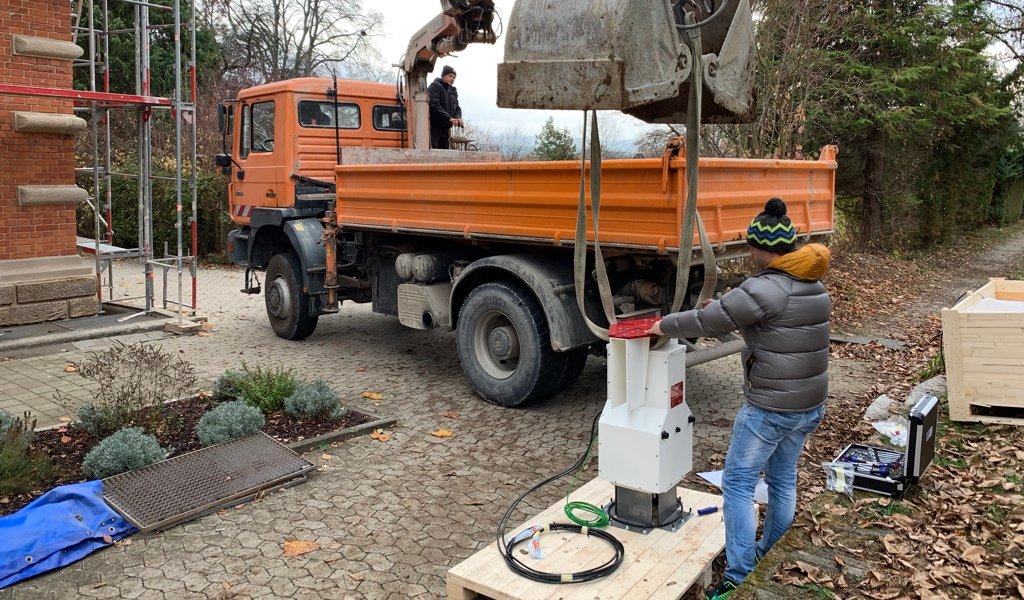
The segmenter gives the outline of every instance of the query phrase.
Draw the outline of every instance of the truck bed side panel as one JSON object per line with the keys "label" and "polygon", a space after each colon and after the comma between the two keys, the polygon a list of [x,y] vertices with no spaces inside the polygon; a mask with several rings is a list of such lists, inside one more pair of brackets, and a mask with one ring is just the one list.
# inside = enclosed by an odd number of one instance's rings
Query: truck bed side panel
{"label": "truck bed side panel", "polygon": [[[480,239],[517,239],[557,245],[573,245],[580,180],[579,163],[569,161],[465,164],[348,165],[336,167],[338,220],[343,227],[430,233]],[[724,159],[702,159],[698,209],[713,244],[720,246],[744,240],[746,227],[770,197],[777,196],[786,200],[790,216],[801,234],[833,231],[835,154],[823,152],[823,161]],[[686,196],[684,160],[675,159],[670,162],[665,190],[660,159],[605,160],[602,171],[600,238],[602,245],[663,251],[676,249]],[[592,226],[587,239],[593,240]]]}

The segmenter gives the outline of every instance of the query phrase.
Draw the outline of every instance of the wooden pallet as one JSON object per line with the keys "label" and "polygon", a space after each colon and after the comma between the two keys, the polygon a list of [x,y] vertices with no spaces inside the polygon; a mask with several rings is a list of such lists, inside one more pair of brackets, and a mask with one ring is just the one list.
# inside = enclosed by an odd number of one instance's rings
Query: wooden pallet
{"label": "wooden pallet", "polygon": [[[704,517],[696,515],[696,509],[708,506],[721,506],[721,496],[679,487],[678,492],[685,509],[694,513],[680,529],[674,532],[656,530],[646,535],[617,528],[607,529],[625,545],[624,563],[609,577],[588,583],[560,585],[538,583],[516,575],[506,566],[494,543],[447,571],[447,592],[450,599],[468,600],[479,595],[501,600],[551,599],[580,600],[643,599],[679,599],[698,579],[704,587],[710,584],[712,562],[724,548],[725,528],[721,511]],[[548,533],[540,538],[545,557],[537,562],[525,555],[523,561],[538,569],[554,572],[573,572],[599,565],[612,556],[612,549],[602,540],[572,533]],[[613,485],[606,481],[595,479],[572,494],[572,499],[605,505],[613,495]],[[568,521],[563,512],[565,501],[561,500],[514,530],[519,533],[526,525]]]}

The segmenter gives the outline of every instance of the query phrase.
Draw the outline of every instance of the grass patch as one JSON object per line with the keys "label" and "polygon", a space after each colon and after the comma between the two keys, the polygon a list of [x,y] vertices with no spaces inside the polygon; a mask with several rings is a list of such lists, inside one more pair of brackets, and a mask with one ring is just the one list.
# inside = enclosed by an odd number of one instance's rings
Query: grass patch
{"label": "grass patch", "polygon": [[935,455],[933,458],[933,463],[941,467],[946,467],[967,468],[967,463],[961,458],[953,458],[943,455]]}
{"label": "grass patch", "polygon": [[985,514],[993,521],[1000,524],[1005,522],[1009,514],[1009,510],[1003,507],[996,505],[989,505],[985,511]]}
{"label": "grass patch", "polygon": [[919,375],[919,381],[925,381],[945,372],[944,355],[943,350],[941,349],[933,356],[932,356],[927,365],[921,372]]}

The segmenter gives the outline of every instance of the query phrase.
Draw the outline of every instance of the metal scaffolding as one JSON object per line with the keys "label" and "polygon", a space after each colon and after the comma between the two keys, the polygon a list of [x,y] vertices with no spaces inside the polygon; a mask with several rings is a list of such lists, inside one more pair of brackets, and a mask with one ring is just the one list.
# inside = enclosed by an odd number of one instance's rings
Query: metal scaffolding
{"label": "metal scaffolding", "polygon": [[[155,275],[157,268],[163,271],[162,309],[174,305],[180,323],[187,308],[194,314],[197,296],[196,257],[198,252],[197,203],[196,36],[195,6],[189,6],[187,18],[183,18],[181,0],[73,0],[71,16],[72,41],[86,46],[86,56],[73,62],[75,69],[88,69],[89,91],[0,84],[0,94],[71,99],[76,109],[88,122],[88,160],[76,168],[77,173],[91,176],[91,190],[87,201],[95,214],[93,239],[79,238],[79,247],[94,254],[101,313],[104,309],[103,288],[107,288],[107,301],[114,300],[114,259],[137,257],[144,270],[144,313],[155,311]],[[113,182],[115,178],[131,178],[137,181],[138,248],[130,249],[114,247]],[[175,193],[176,253],[169,254],[166,245],[162,257],[155,257],[153,189],[156,180],[173,181]],[[174,88],[172,97],[156,97],[151,94],[151,70],[150,49],[154,32],[162,29],[172,31],[173,49]],[[111,119],[116,115],[133,114],[137,120],[136,173],[117,173],[113,167]],[[130,36],[134,38],[135,94],[111,93],[111,70],[110,41],[113,36]],[[174,172],[172,176],[153,175],[154,128],[161,115],[169,115],[173,122]],[[133,26],[116,30],[110,29],[110,1],[132,6],[134,11]],[[167,298],[168,272],[177,273],[177,300]],[[171,23],[151,24],[151,11],[170,11]],[[191,277],[191,302],[183,302],[183,280],[186,267]],[[188,256],[186,250],[184,212],[188,206],[191,210],[188,219]],[[183,49],[183,33],[189,46]],[[188,161],[188,175],[183,174]],[[116,299],[135,300],[140,297]]]}

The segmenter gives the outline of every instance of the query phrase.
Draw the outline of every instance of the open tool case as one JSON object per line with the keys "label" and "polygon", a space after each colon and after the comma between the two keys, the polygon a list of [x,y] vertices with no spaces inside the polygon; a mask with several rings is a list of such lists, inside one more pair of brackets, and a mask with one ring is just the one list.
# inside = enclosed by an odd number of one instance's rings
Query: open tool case
{"label": "open tool case", "polygon": [[938,406],[938,399],[931,395],[924,395],[910,411],[907,448],[903,453],[889,449],[857,444],[849,444],[834,461],[854,465],[854,488],[892,496],[901,496],[910,485],[918,480],[931,462],[935,452]]}

